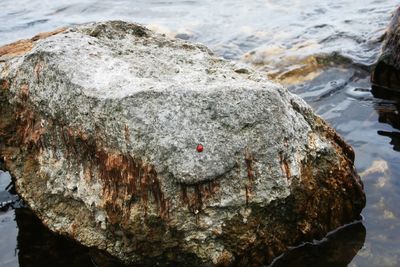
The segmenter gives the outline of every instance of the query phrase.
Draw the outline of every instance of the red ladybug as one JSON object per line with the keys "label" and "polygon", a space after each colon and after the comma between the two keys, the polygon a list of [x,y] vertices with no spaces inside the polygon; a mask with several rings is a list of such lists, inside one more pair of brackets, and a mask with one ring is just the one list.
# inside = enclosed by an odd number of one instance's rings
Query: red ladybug
{"label": "red ladybug", "polygon": [[198,144],[196,150],[198,151],[196,152],[200,152],[199,153],[203,151],[204,148],[202,144]]}

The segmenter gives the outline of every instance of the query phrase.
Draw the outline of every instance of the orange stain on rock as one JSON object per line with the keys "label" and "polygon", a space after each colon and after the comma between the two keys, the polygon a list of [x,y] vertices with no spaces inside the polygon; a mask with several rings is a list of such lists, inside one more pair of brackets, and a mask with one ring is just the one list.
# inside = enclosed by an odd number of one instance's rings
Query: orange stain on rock
{"label": "orange stain on rock", "polygon": [[0,58],[4,56],[13,57],[17,56],[22,55],[28,52],[32,49],[35,42],[42,39],[45,39],[51,36],[64,32],[67,28],[61,28],[54,31],[41,33],[37,35],[36,35],[30,39],[26,39],[22,40],[9,44],[0,47]]}

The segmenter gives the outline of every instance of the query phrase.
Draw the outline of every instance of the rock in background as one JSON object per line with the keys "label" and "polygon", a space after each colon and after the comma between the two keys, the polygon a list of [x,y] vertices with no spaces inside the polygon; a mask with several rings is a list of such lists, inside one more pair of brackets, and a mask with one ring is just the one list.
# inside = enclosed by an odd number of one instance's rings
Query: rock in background
{"label": "rock in background", "polygon": [[[353,167],[354,152],[322,119],[315,115],[306,103],[282,87],[267,80],[260,74],[234,65],[213,55],[206,47],[157,35],[141,26],[118,21],[83,25],[44,34],[0,48],[0,152],[5,166],[16,178],[16,186],[20,195],[47,226],[55,232],[67,235],[90,247],[100,248],[128,263],[190,263],[196,265],[259,265],[269,262],[292,246],[314,239],[319,239],[339,226],[357,220],[365,202],[362,184]],[[202,153],[197,150],[198,143],[204,147]]]}
{"label": "rock in background", "polygon": [[388,92],[396,92],[400,95],[400,7],[395,12],[391,21],[388,27],[384,40],[382,48],[382,52],[379,58],[376,66],[372,74],[373,91],[374,95],[380,96],[384,93],[384,90],[388,90]]}

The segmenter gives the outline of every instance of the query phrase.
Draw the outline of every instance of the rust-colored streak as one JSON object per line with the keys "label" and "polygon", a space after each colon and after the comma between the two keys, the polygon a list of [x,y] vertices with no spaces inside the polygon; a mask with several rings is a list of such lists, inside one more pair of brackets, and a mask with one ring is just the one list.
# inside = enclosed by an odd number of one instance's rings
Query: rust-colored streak
{"label": "rust-colored streak", "polygon": [[17,143],[25,145],[35,145],[42,149],[41,138],[42,135],[46,130],[40,126],[40,121],[29,108],[25,107],[20,107],[16,114],[16,122],[17,124],[16,135],[13,139],[18,139]]}
{"label": "rust-colored streak", "polygon": [[279,154],[280,160],[280,164],[282,172],[286,177],[289,181],[291,177],[291,171],[288,163],[282,152]]}
{"label": "rust-colored streak", "polygon": [[195,210],[193,211],[197,214],[202,210],[203,206],[203,200],[202,193],[203,191],[199,188],[203,186],[199,184],[194,187],[194,203],[196,203]]}
{"label": "rust-colored streak", "polygon": [[66,157],[69,158],[71,157],[69,156],[76,157],[79,155],[78,150],[76,143],[75,138],[72,134],[71,130],[67,127],[63,126],[61,128],[61,138],[65,146],[66,150]]}
{"label": "rust-colored streak", "polygon": [[0,47],[0,58],[4,56],[13,57],[17,56],[22,55],[28,52],[33,48],[34,42],[35,42],[39,40],[47,38],[65,31],[66,29],[67,28],[62,28],[54,31],[41,33],[35,36],[30,39],[26,39],[22,40],[9,44]]}
{"label": "rust-colored streak", "polygon": [[254,159],[252,155],[249,151],[246,151],[245,157],[245,161],[247,169],[247,175],[249,179],[249,180],[253,180],[254,178],[253,165],[253,161]]}
{"label": "rust-colored streak", "polygon": [[188,203],[187,188],[187,186],[185,185],[181,185],[181,189],[182,199],[181,199],[183,203]]}
{"label": "rust-colored streak", "polygon": [[159,212],[161,217],[164,218],[169,216],[169,201],[165,199],[164,200],[164,195],[161,189],[161,186],[159,181],[157,178],[157,174],[153,168],[152,167],[151,173],[152,181],[150,181],[151,188],[150,192],[152,192],[155,202],[158,206]]}
{"label": "rust-colored streak", "polygon": [[40,61],[38,62],[37,62],[34,68],[35,77],[37,82],[39,83],[40,81],[40,73],[42,68],[42,64],[44,64]]}
{"label": "rust-colored streak", "polygon": [[[4,147],[14,147],[20,149],[30,149],[34,147],[39,150],[43,148],[42,136],[45,132],[45,130],[41,123],[41,117],[33,112],[28,102],[29,92],[29,88],[27,84],[22,84],[18,93],[17,103],[13,103],[13,107],[5,97],[0,99],[0,115],[0,131],[2,136],[0,144],[0,155]],[[7,89],[10,87],[8,80],[1,80],[1,87]]]}
{"label": "rust-colored streak", "polygon": [[19,126],[17,130],[18,135],[22,137],[22,139],[26,139],[26,135],[32,130],[34,122],[34,115],[32,111],[28,109],[22,108],[17,112],[16,116],[16,120]]}
{"label": "rust-colored streak", "polygon": [[250,191],[247,185],[245,185],[245,190],[246,194],[245,192],[246,200],[246,205],[250,204],[249,203],[250,195]]}
{"label": "rust-colored streak", "polygon": [[[53,150],[63,150],[63,154],[68,160],[68,164],[71,166],[75,164],[82,165],[84,169],[83,172],[90,181],[94,177],[98,177],[101,181],[103,185],[103,203],[108,216],[109,222],[113,224],[123,224],[129,220],[131,208],[132,204],[138,204],[146,213],[151,205],[151,212],[156,211],[161,218],[168,218],[169,214],[169,202],[164,196],[161,184],[158,179],[156,170],[153,166],[129,155],[110,150],[103,146],[101,140],[96,140],[93,136],[89,136],[79,129],[75,129],[62,125],[58,122],[53,121],[45,122],[29,108],[28,103],[21,104],[15,113],[14,123],[10,123],[10,125],[15,125],[15,130],[11,136],[6,139],[15,146],[22,147],[36,147],[40,151],[51,145]],[[0,127],[0,132],[5,132],[8,124]],[[0,119],[0,124],[4,122]],[[42,142],[46,139],[46,143]]]}
{"label": "rust-colored streak", "polygon": [[253,166],[254,158],[250,151],[246,150],[245,155],[245,161],[247,173],[248,182],[247,183],[245,186],[245,194],[246,200],[246,204],[247,206],[249,202],[252,195],[252,191],[254,177],[254,173]]}
{"label": "rust-colored streak", "polygon": [[139,199],[143,209],[147,214],[149,201],[152,200],[156,205],[160,217],[164,218],[168,217],[169,209],[169,204],[164,195],[154,167],[139,160],[134,159],[132,156],[119,153],[107,152],[103,149],[95,149],[95,158],[98,169],[99,175],[104,185],[103,190],[103,194],[106,210],[112,224],[118,223],[129,218],[131,204]]}
{"label": "rust-colored streak", "polygon": [[128,125],[125,125],[124,128],[124,134],[125,140],[127,144],[130,144],[130,133]]}
{"label": "rust-colored streak", "polygon": [[10,88],[10,84],[9,81],[4,79],[5,80],[1,80],[0,83],[0,90],[8,90]]}
{"label": "rust-colored streak", "polygon": [[20,91],[21,99],[26,100],[28,99],[29,95],[29,86],[27,84],[23,84],[21,87]]}
{"label": "rust-colored streak", "polygon": [[181,186],[182,198],[182,202],[186,204],[190,212],[197,214],[202,211],[207,200],[211,198],[218,192],[219,188],[219,181],[208,181],[193,185],[186,185],[182,184]]}

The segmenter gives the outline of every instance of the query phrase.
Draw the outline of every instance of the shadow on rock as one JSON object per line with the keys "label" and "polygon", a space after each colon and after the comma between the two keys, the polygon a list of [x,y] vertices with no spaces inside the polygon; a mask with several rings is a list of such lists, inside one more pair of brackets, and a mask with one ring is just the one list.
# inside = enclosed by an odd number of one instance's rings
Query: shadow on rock
{"label": "shadow on rock", "polygon": [[307,244],[291,251],[276,259],[274,263],[270,265],[271,267],[302,266],[333,266],[331,267],[347,266],[362,247],[364,243],[366,234],[366,230],[364,226],[360,221],[359,223],[352,224],[337,231],[329,235],[322,241],[315,244]]}
{"label": "shadow on rock", "polygon": [[63,236],[55,234],[45,227],[32,211],[27,208],[19,208],[15,210],[17,224],[19,229],[18,238],[18,255],[20,267],[41,267],[46,266],[69,267],[138,267],[163,266],[187,266],[187,264],[179,263],[165,264],[157,259],[148,259],[148,263],[141,265],[126,265],[122,263],[114,257],[102,251],[95,249],[83,246],[73,240]]}
{"label": "shadow on rock", "polygon": [[[30,210],[25,208],[16,209],[16,219],[19,229],[18,239],[19,261],[20,267],[37,267],[47,266],[68,267],[72,266],[81,267],[128,267],[111,256],[99,251],[84,247],[76,242],[65,237],[50,232]],[[322,241],[315,244],[307,244],[303,246],[292,250],[276,260],[271,266],[275,267],[288,266],[346,266],[353,258],[364,244],[366,232],[365,228],[362,223],[355,223],[339,230],[329,235]],[[153,262],[151,266],[164,266],[161,261],[157,263]],[[129,265],[137,267],[138,265]]]}
{"label": "shadow on rock", "polygon": [[18,254],[20,267],[38,267],[47,266],[68,267],[72,266],[79,267],[89,267],[93,266],[104,267],[108,267],[112,266],[119,267],[124,267],[119,262],[110,256],[104,255],[96,250],[94,251],[79,244],[65,237],[55,234],[48,230],[32,212],[26,208],[20,208],[15,210],[17,224],[19,229],[18,238]]}

